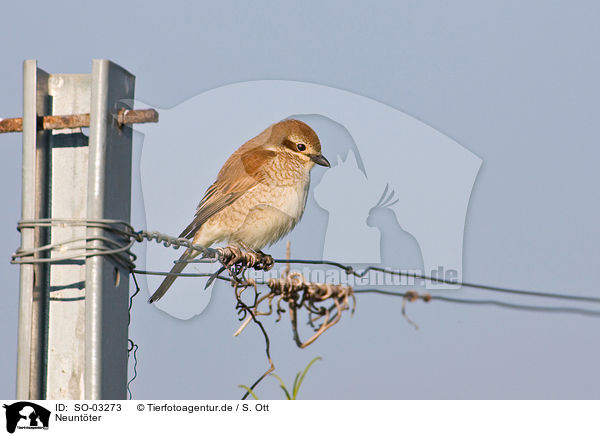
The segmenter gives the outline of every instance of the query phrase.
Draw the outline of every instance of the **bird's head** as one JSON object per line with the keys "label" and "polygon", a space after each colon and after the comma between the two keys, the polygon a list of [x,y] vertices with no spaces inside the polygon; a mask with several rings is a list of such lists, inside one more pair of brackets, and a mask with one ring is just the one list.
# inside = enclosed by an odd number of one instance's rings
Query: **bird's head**
{"label": "bird's head", "polygon": [[293,158],[299,159],[305,166],[310,169],[316,164],[327,167],[331,167],[329,161],[325,158],[321,152],[321,145],[318,137],[312,128],[305,123],[301,121],[293,119],[289,119],[277,123],[272,126],[269,144],[275,151],[286,154]]}

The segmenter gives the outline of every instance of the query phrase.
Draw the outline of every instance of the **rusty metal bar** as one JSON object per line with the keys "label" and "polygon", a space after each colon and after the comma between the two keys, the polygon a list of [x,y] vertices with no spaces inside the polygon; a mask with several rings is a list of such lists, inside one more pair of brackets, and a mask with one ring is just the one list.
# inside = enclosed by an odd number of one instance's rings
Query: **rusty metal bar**
{"label": "rusty metal bar", "polygon": [[[63,115],[51,115],[42,117],[38,117],[38,130],[47,130],[71,128],[84,127],[89,127],[90,123],[90,113],[85,114]],[[158,122],[159,116],[158,112],[153,109],[129,110],[125,109],[121,109],[118,114],[118,121],[119,125],[146,123],[154,123]],[[23,118],[9,118],[7,119],[0,119],[0,133],[21,132],[23,129]]]}
{"label": "rusty metal bar", "polygon": [[158,122],[159,116],[157,111],[153,109],[137,110],[131,110],[122,108],[118,114],[118,121],[119,125],[133,124],[148,123],[154,123]]}
{"label": "rusty metal bar", "polygon": [[0,120],[0,133],[21,132],[23,131],[23,118],[10,118],[8,119],[4,119]]}

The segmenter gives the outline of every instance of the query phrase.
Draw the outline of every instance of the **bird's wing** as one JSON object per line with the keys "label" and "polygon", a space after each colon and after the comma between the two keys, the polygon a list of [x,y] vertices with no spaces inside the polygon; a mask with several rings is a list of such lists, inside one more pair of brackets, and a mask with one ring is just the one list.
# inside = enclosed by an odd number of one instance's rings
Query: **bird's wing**
{"label": "bird's wing", "polygon": [[240,149],[231,155],[218,174],[217,179],[207,190],[197,208],[194,219],[179,236],[181,237],[191,238],[207,220],[231,204],[263,180],[264,174],[264,166],[276,156],[276,152],[260,148],[256,148],[248,150]]}

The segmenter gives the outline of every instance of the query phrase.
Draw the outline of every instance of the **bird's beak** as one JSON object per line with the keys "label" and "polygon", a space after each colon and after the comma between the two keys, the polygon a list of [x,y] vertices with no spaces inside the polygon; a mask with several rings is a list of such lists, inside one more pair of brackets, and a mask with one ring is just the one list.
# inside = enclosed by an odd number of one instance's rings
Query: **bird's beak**
{"label": "bird's beak", "polygon": [[311,154],[310,157],[312,161],[319,165],[327,167],[331,167],[331,166],[328,160],[321,154]]}

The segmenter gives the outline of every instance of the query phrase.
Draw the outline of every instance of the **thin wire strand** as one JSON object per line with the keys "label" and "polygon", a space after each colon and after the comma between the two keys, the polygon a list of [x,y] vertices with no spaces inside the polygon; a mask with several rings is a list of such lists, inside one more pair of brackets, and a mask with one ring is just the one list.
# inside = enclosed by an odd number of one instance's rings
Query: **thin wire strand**
{"label": "thin wire strand", "polygon": [[[96,219],[92,220],[80,219],[43,218],[43,219],[18,221],[17,230],[45,227],[75,227],[98,228],[106,231],[107,235],[99,235],[93,236],[83,235],[79,237],[71,238],[43,246],[26,249],[19,248],[11,257],[11,264],[17,264],[62,263],[71,260],[84,259],[94,256],[108,256],[119,265],[129,269],[135,268],[136,256],[130,250],[136,238],[132,238],[135,232],[132,226],[125,221],[110,219]],[[71,253],[59,256],[49,256],[57,251]],[[92,246],[87,243],[93,241],[99,241],[101,246]],[[86,245],[72,245],[82,241]],[[39,257],[44,253],[48,253],[49,257]],[[109,233],[115,235],[117,239],[108,236]]]}
{"label": "thin wire strand", "polygon": [[[269,368],[251,385],[249,390],[243,395],[242,400],[246,399],[250,393],[250,391],[254,390],[259,383],[272,372],[273,372],[275,368],[270,352],[270,339],[262,322],[258,320],[253,312],[253,308],[244,303],[239,292],[238,294],[236,288],[236,295],[237,303],[241,309],[242,308],[246,315],[246,316],[250,316],[252,321],[259,327],[262,333],[265,340],[265,353],[267,357],[269,364]],[[255,295],[255,299],[259,297],[257,293]]]}
{"label": "thin wire strand", "polygon": [[137,363],[138,365],[137,356],[137,352],[139,348],[139,346],[130,339],[128,340],[130,345],[130,346],[128,350],[128,356],[133,350],[133,358],[134,362],[133,367],[133,375],[131,379],[127,381],[127,389],[129,400],[133,399],[132,398],[131,384],[137,377]]}
{"label": "thin wire strand", "polygon": [[[471,305],[492,305],[512,309],[529,311],[555,313],[575,314],[580,315],[594,317],[600,317],[600,311],[579,308],[567,307],[526,305],[486,299],[485,300],[465,299],[435,295],[428,296],[432,301],[436,300],[451,303]],[[377,294],[398,297],[406,297],[407,293],[401,292],[397,292],[379,289],[355,289],[354,294]]]}
{"label": "thin wire strand", "polygon": [[535,291],[521,290],[496,286],[454,281],[422,275],[392,270],[374,266],[370,266],[359,272],[354,270],[352,266],[343,264],[333,261],[324,260],[284,259],[274,259],[274,263],[289,263],[302,264],[327,265],[336,267],[346,272],[346,274],[361,278],[365,276],[370,271],[376,271],[391,275],[416,278],[450,285],[466,287],[490,291],[521,295],[587,302],[600,303],[600,298],[584,296],[545,292]]}
{"label": "thin wire strand", "polygon": [[[537,306],[503,302],[498,300],[480,300],[449,297],[437,295],[433,295],[430,299],[460,304],[477,305],[493,305],[513,309],[553,313],[567,313],[595,317],[600,317],[600,311],[597,311],[588,309],[559,306],[555,307],[551,306]],[[212,277],[213,273],[172,273],[153,271],[135,270],[134,272],[139,274],[156,275],[160,276],[175,275],[181,277]],[[358,289],[354,288],[354,294],[362,294],[372,293],[400,297],[404,297],[407,293],[389,290],[377,289]],[[231,278],[220,275],[215,277],[221,281],[231,282]],[[268,285],[266,281],[255,280],[256,285]]]}
{"label": "thin wire strand", "polygon": [[[215,273],[178,273],[158,271],[149,271],[136,269],[132,271],[138,274],[161,276],[167,276],[188,277],[213,277]],[[225,281],[231,282],[231,278],[225,276],[219,275],[214,278]],[[266,284],[266,282],[260,282],[262,283],[257,282],[257,284]]]}
{"label": "thin wire strand", "polygon": [[[523,310],[559,313],[568,313],[595,317],[600,316],[600,311],[578,308],[526,305],[504,302],[497,300],[483,300],[465,299],[435,295],[430,298],[437,300],[461,304],[482,305],[493,305],[508,308]],[[136,273],[141,274],[164,276],[173,275],[180,277],[212,277],[213,273],[172,273],[153,271],[135,270]],[[354,294],[365,293],[376,293],[386,295],[404,297],[406,293],[388,290],[376,289],[354,289]],[[230,282],[231,278],[220,275],[215,277],[223,281]],[[268,282],[256,280],[256,285],[266,285]]]}
{"label": "thin wire strand", "polygon": [[[112,239],[105,236],[84,236],[73,238],[39,247],[28,249],[19,248],[11,257],[11,263],[16,264],[58,263],[70,260],[83,259],[94,256],[109,256],[119,264],[129,269],[135,268],[136,255],[130,252],[134,242],[140,242],[144,240],[160,242],[166,247],[179,248],[184,247],[194,250],[203,255],[204,259],[215,262],[219,259],[220,251],[197,244],[185,238],[178,238],[156,231],[137,231],[128,223],[123,221],[111,219],[97,219],[93,220],[79,219],[45,218],[33,220],[23,220],[19,222],[17,227],[19,231],[26,228],[51,227],[76,227],[99,228],[122,237],[123,240]],[[60,256],[39,257],[43,252],[52,253],[58,249],[65,251],[70,251],[73,253]],[[93,247],[87,243],[92,240],[102,242],[103,246]],[[85,246],[64,247],[78,242],[84,242]]]}
{"label": "thin wire strand", "polygon": [[[137,353],[139,346],[133,340],[129,338],[128,341],[129,345],[128,352],[128,357],[133,350],[133,374],[132,378],[128,380],[127,385],[127,390],[130,401],[132,398],[131,384],[137,377]],[[132,270],[131,274],[135,285],[135,292],[131,295],[129,299],[128,314],[128,327],[130,326],[131,318],[131,312],[133,304],[133,300],[136,295],[140,292],[140,288],[136,277],[134,272]]]}

